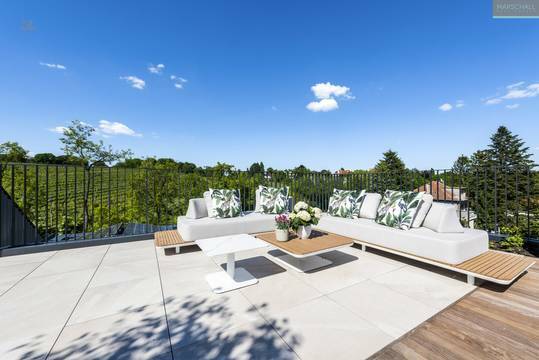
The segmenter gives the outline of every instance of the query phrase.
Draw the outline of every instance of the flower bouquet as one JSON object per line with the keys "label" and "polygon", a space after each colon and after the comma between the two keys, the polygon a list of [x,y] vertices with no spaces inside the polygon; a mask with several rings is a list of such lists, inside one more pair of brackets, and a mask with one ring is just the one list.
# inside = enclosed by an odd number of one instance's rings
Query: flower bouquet
{"label": "flower bouquet", "polygon": [[293,210],[289,216],[290,222],[290,226],[296,233],[299,238],[304,239],[309,238],[312,230],[312,225],[318,224],[322,211],[318,208],[309,206],[306,202],[300,201],[295,205]]}
{"label": "flower bouquet", "polygon": [[278,241],[288,241],[289,230],[290,224],[290,220],[287,214],[280,214],[275,217],[276,227],[275,234],[277,242]]}

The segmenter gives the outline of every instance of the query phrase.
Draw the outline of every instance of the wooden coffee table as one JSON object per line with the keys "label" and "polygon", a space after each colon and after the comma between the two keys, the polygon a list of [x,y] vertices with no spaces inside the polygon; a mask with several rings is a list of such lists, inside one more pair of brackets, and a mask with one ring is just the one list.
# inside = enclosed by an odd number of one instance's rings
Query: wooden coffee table
{"label": "wooden coffee table", "polygon": [[270,252],[268,252],[269,257],[277,262],[290,267],[299,272],[307,272],[333,263],[330,261],[317,255],[353,245],[354,243],[353,239],[335,234],[326,232],[316,231],[313,230],[310,238],[306,239],[300,239],[296,236],[291,234],[291,239],[285,242],[277,241],[273,232],[262,233],[255,236],[258,238],[265,241],[285,253],[284,254],[274,255]]}

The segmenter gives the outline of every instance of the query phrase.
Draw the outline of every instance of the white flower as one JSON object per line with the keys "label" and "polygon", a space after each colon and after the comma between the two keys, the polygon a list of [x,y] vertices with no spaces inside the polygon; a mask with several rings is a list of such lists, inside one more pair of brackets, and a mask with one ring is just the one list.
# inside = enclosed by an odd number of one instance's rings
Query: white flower
{"label": "white flower", "polygon": [[290,213],[289,218],[291,220],[292,220],[297,217],[296,213]]}
{"label": "white flower", "polygon": [[302,210],[306,210],[308,208],[308,204],[302,201],[299,201],[294,207],[294,211],[298,212]]}
{"label": "white flower", "polygon": [[322,210],[320,208],[314,207],[316,208],[313,208],[315,218],[319,219],[321,218]]}
{"label": "white flower", "polygon": [[297,214],[300,219],[306,222],[310,221],[311,220],[311,216],[307,211],[303,210],[302,210],[297,213],[299,214]]}

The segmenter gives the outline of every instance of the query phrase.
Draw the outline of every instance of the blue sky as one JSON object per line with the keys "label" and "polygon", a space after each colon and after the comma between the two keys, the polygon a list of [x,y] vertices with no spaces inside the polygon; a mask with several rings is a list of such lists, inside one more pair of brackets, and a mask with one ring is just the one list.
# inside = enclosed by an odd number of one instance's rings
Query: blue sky
{"label": "blue sky", "polygon": [[448,168],[460,153],[468,154],[487,145],[491,134],[502,124],[519,134],[535,153],[539,153],[539,19],[491,19],[491,1],[337,1],[333,2],[301,1],[96,1],[13,1],[4,4],[0,17],[0,120],[1,124],[0,141],[17,141],[33,152],[60,152],[59,135],[51,130],[78,119],[99,128],[99,137],[117,148],[131,148],[137,156],[170,157],[203,165],[227,162],[244,169],[257,160],[275,168],[287,168],[302,164],[314,169],[371,168],[388,148],[396,150],[410,168]]}

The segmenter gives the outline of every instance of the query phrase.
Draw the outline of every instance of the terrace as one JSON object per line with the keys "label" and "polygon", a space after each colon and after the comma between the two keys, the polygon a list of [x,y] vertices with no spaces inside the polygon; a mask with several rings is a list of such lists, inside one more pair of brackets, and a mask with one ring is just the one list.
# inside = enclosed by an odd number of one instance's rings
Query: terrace
{"label": "terrace", "polygon": [[[217,295],[210,290],[204,276],[225,267],[226,256],[208,257],[196,246],[182,248],[181,254],[154,248],[153,232],[174,227],[176,215],[185,213],[188,198],[197,197],[211,184],[226,184],[242,189],[244,210],[254,208],[253,183],[288,184],[294,197],[327,209],[328,195],[333,188],[366,188],[373,192],[390,187],[414,190],[427,183],[439,201],[458,203],[463,223],[474,213],[476,224],[489,231],[493,240],[502,235],[497,229],[504,224],[518,222],[533,245],[536,194],[529,184],[535,173],[516,171],[460,175],[449,171],[410,172],[402,174],[361,174],[327,175],[315,173],[297,174],[183,174],[167,171],[103,168],[87,176],[77,167],[8,164],[1,167],[3,196],[1,205],[3,255],[0,259],[0,309],[3,326],[0,330],[0,355],[5,359],[121,358],[186,359],[220,358],[305,359],[350,358],[534,358],[539,351],[539,293],[537,264],[509,286],[496,286],[488,282],[469,285],[464,275],[378,250],[363,251],[356,245],[320,255],[334,264],[302,274],[268,260],[266,248],[239,253],[238,264],[260,280],[256,285]],[[84,181],[92,178],[88,224],[83,226]],[[516,182],[516,193],[508,185]],[[448,187],[446,192],[435,187]]]}

